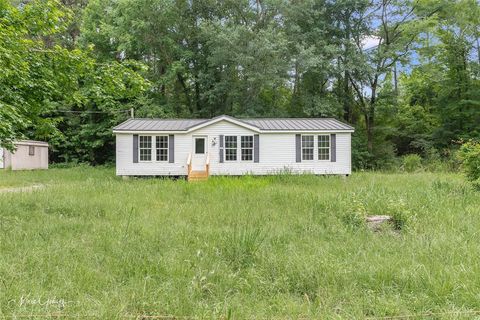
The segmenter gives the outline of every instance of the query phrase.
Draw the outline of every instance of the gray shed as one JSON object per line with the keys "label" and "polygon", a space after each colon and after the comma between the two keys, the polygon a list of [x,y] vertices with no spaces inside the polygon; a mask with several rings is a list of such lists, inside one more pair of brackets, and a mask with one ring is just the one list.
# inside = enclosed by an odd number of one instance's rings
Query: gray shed
{"label": "gray shed", "polygon": [[40,141],[23,140],[15,142],[16,151],[11,152],[4,148],[0,148],[0,169],[9,168],[13,170],[48,169],[48,143]]}

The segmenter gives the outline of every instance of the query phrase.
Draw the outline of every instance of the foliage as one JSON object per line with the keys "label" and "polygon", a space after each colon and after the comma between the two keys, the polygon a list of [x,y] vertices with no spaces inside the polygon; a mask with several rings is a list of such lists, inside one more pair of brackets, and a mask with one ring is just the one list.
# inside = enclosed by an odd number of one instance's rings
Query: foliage
{"label": "foliage", "polygon": [[344,214],[343,219],[344,223],[349,227],[354,230],[365,226],[365,224],[368,213],[364,203],[360,201],[354,194],[352,206],[352,210]]}
{"label": "foliage", "polygon": [[390,200],[387,205],[388,209],[388,213],[392,216],[392,220],[394,229],[398,231],[406,229],[409,224],[413,224],[416,216],[412,214],[412,213],[408,208],[404,200],[402,198],[397,200]]}
{"label": "foliage", "polygon": [[437,148],[451,147],[453,142],[460,139],[479,138],[480,108],[480,98],[479,94],[480,84],[478,77],[478,68],[480,61],[480,47],[478,47],[478,18],[480,11],[478,3],[471,1],[459,1],[457,2],[447,2],[440,7],[436,23],[429,28],[418,51],[422,63],[415,67],[410,75],[405,78],[405,93],[406,99],[411,106],[417,106],[423,108],[428,114],[419,115],[418,120],[422,120],[423,125],[418,127],[418,133],[426,133],[430,138]]}
{"label": "foliage", "polygon": [[408,154],[410,155],[405,155],[403,158],[403,163],[402,167],[404,171],[410,172],[414,172],[422,168],[422,159],[419,155],[415,154]]}
{"label": "foliage", "polygon": [[81,69],[76,72],[76,89],[70,101],[65,101],[66,109],[72,111],[65,114],[58,114],[60,121],[57,126],[64,134],[53,144],[54,150],[53,157],[54,161],[69,161],[87,162],[91,164],[100,164],[111,161],[114,155],[114,139],[111,131],[113,127],[127,118],[131,108],[137,107],[142,94],[148,88],[148,84],[139,73],[143,71],[144,67],[134,61],[112,62],[99,64],[87,56],[81,59],[84,63]]}
{"label": "foliage", "polygon": [[478,188],[480,188],[480,142],[472,140],[464,143],[461,147],[458,154],[459,157],[462,162],[462,167],[468,179]]}
{"label": "foliage", "polygon": [[[65,15],[60,9],[57,2],[47,0],[34,2],[24,6],[22,10],[17,9],[6,0],[0,0],[0,67],[2,74],[0,81],[0,144],[11,149],[13,140],[22,136],[23,131],[33,126],[40,132],[51,131],[54,126],[54,121],[50,119],[44,119],[40,117],[43,111],[54,108],[56,97],[62,95],[65,84],[65,78],[57,78],[57,70],[62,69],[55,66],[56,60],[65,59],[66,52],[62,48],[54,46],[47,48],[43,39],[52,35],[61,30],[61,22]],[[48,53],[52,53],[51,58]]]}
{"label": "foliage", "polygon": [[395,134],[392,140],[393,140],[400,154],[417,153],[426,155],[431,148],[433,148],[432,134],[437,126],[437,123],[434,115],[433,115],[421,105],[412,105],[407,104],[399,106],[398,112],[394,121]]}
{"label": "foliage", "polygon": [[54,0],[31,1],[19,8],[4,1],[0,3],[0,51],[1,57],[0,62],[4,75],[0,80],[0,89],[2,93],[0,100],[0,140],[2,144],[11,148],[13,140],[24,137],[49,140],[54,149],[53,159],[88,161],[93,164],[102,163],[112,158],[113,139],[111,133],[111,126],[126,118],[125,108],[132,106],[147,88],[147,84],[137,71],[143,69],[140,63],[125,61],[121,63],[113,61],[99,64],[93,57],[89,49],[68,49],[55,44],[55,37],[66,29],[66,21],[71,13]]}
{"label": "foliage", "polygon": [[480,135],[480,68],[479,25],[480,7],[477,1],[422,0],[418,1],[379,0],[305,1],[260,0],[256,1],[168,0],[52,0],[18,1],[0,0],[0,67],[3,73],[0,83],[0,142],[11,148],[13,140],[24,137],[48,140],[53,147],[52,158],[54,162],[73,161],[101,164],[113,161],[113,139],[110,128],[128,118],[128,109],[133,107],[138,117],[167,117],[202,118],[225,114],[248,117],[336,117],[356,126],[352,155],[354,167],[364,169],[386,169],[398,167],[402,156],[414,153],[428,159],[430,150],[437,149],[440,156],[432,167],[441,167],[457,140],[479,139]]}
{"label": "foliage", "polygon": [[367,147],[367,143],[366,136],[361,132],[359,128],[357,128],[356,132],[352,134],[352,166],[354,170],[372,169],[372,165],[374,164],[374,158],[372,154],[368,151]]}

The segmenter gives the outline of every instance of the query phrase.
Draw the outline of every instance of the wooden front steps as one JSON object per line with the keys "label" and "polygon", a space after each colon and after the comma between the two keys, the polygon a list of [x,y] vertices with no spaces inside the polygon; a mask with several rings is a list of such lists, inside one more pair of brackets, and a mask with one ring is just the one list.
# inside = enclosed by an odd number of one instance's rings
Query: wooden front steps
{"label": "wooden front steps", "polygon": [[192,167],[192,155],[190,154],[188,155],[187,164],[187,181],[201,181],[208,180],[209,174],[210,164],[209,155],[207,152],[205,165],[205,169],[204,171],[198,170],[193,170]]}
{"label": "wooden front steps", "polygon": [[201,181],[208,180],[208,171],[191,171],[188,175],[187,180],[190,181]]}

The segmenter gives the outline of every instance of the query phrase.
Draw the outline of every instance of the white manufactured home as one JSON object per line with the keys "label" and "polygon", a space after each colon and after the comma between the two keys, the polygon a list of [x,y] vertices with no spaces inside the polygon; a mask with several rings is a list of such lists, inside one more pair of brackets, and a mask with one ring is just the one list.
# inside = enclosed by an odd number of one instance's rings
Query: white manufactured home
{"label": "white manufactured home", "polygon": [[210,119],[142,119],[132,118],[115,127],[113,131],[116,136],[116,174],[120,176],[186,176],[192,179],[206,178],[210,175],[269,175],[287,171],[296,174],[300,173],[346,175],[351,174],[351,138],[354,128],[337,120],[328,118],[304,119],[293,118],[257,119],[239,119],[224,115]]}

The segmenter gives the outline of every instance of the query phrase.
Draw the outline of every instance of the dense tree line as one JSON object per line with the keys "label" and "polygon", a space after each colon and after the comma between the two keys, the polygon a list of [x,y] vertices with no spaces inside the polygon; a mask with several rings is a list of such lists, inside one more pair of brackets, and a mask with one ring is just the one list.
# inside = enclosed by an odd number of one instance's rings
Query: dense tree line
{"label": "dense tree line", "polygon": [[103,163],[113,160],[112,126],[128,117],[126,110],[133,107],[139,117],[211,117],[222,113],[242,117],[334,117],[345,120],[356,127],[353,150],[355,167],[386,167],[396,156],[414,153],[427,157],[446,157],[459,140],[480,139],[480,6],[476,0],[302,0],[62,0],[0,1],[0,69],[3,74],[0,80],[0,140],[6,145],[22,135],[48,140],[53,144],[53,160]]}

